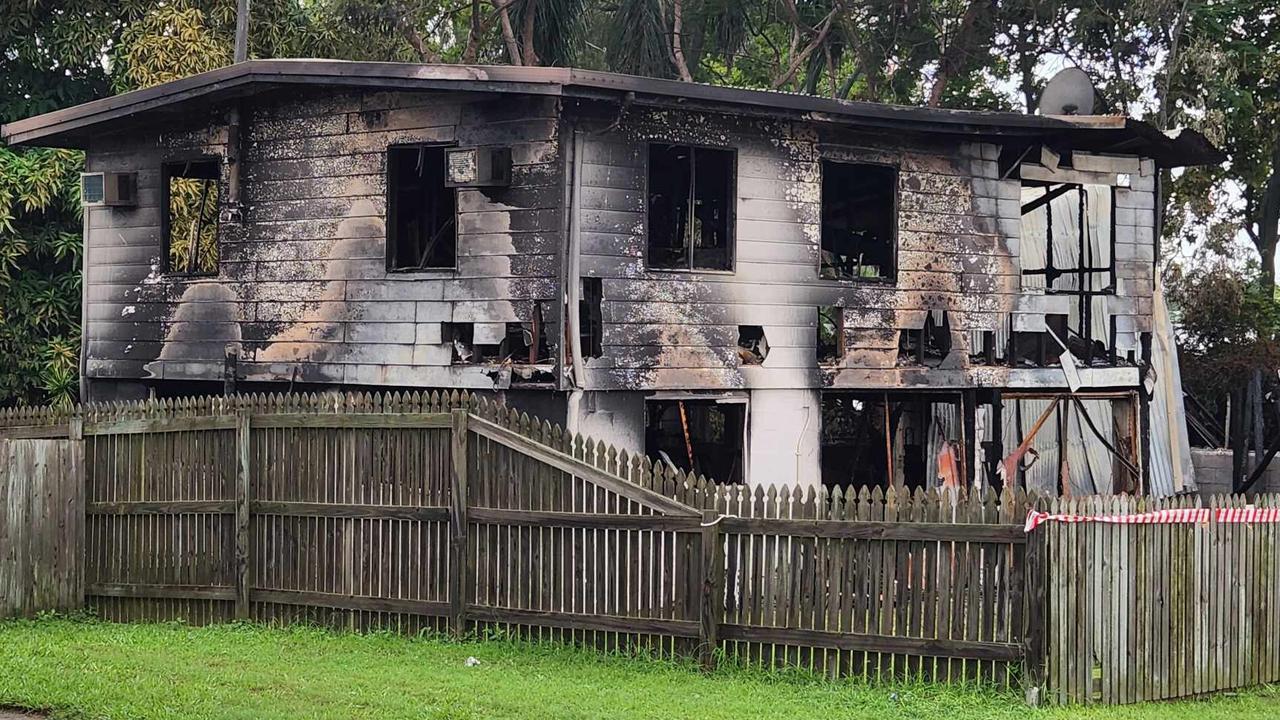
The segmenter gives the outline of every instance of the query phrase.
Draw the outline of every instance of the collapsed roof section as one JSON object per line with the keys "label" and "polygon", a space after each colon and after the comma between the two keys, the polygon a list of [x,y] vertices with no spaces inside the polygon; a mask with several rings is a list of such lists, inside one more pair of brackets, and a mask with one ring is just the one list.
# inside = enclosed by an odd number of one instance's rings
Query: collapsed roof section
{"label": "collapsed roof section", "polygon": [[1167,134],[1146,123],[1119,116],[1041,116],[1002,112],[954,110],[838,100],[815,96],[708,85],[568,68],[420,64],[301,59],[247,61],[182,79],[10,123],[0,127],[0,138],[12,145],[83,147],[94,136],[152,124],[179,113],[186,114],[233,100],[290,87],[350,88],[531,94],[613,101],[652,106],[669,106],[831,123],[852,127],[949,136],[1016,144],[1059,144],[1082,150],[1139,155],[1153,159],[1162,167],[1221,163],[1224,155],[1194,130]]}

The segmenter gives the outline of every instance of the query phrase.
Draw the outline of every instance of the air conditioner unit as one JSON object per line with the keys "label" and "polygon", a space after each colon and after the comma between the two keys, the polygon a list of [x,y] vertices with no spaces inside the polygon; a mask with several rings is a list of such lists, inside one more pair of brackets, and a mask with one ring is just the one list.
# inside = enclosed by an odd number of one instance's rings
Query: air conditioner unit
{"label": "air conditioner unit", "polygon": [[511,149],[506,147],[466,147],[446,149],[447,176],[445,185],[449,187],[476,187],[509,186],[511,176]]}
{"label": "air conditioner unit", "polygon": [[135,207],[137,203],[137,173],[99,172],[97,173],[81,173],[81,184],[82,204],[87,207]]}

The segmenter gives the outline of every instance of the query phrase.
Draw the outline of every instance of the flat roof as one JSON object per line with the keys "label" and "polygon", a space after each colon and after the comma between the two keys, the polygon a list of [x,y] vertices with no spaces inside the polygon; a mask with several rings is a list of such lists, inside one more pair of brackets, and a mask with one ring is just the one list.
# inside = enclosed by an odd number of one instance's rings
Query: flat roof
{"label": "flat roof", "polygon": [[9,144],[83,147],[110,122],[145,123],[153,116],[290,86],[400,90],[445,90],[578,97],[723,111],[736,111],[845,125],[986,139],[1022,137],[1029,141],[1062,139],[1076,147],[1151,157],[1164,167],[1217,163],[1225,157],[1200,134],[1189,130],[1167,135],[1149,124],[1121,116],[1047,116],[910,106],[833,99],[818,96],[702,84],[570,68],[423,64],[306,59],[251,60],[147,88],[97,100],[0,126],[0,139]]}

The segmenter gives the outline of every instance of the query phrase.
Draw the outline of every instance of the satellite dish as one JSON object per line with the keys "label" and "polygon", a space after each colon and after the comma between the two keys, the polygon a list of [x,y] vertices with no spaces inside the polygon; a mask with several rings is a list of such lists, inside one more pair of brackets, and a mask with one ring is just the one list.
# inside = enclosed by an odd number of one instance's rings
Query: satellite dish
{"label": "satellite dish", "polygon": [[1079,68],[1072,67],[1061,70],[1052,77],[1044,89],[1039,104],[1039,112],[1043,115],[1092,115],[1095,111],[1096,94],[1091,81],[1087,74]]}

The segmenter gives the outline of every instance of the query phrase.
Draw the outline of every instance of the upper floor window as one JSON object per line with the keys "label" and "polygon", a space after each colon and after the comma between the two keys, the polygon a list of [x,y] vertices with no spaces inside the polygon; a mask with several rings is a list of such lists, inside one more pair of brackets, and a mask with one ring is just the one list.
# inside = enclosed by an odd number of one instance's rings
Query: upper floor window
{"label": "upper floor window", "polygon": [[162,167],[163,208],[162,227],[164,246],[165,271],[172,274],[199,276],[217,274],[219,262],[218,229],[220,190],[220,163],[217,159],[203,158],[193,160],[165,163]]}
{"label": "upper floor window", "polygon": [[441,146],[417,145],[389,147],[387,166],[388,189],[387,226],[387,269],[394,271],[412,271],[455,267],[457,258],[456,205],[456,189],[446,186],[445,148]]}
{"label": "upper floor window", "polygon": [[892,280],[896,277],[896,211],[897,173],[895,168],[883,165],[827,161],[822,161],[821,229],[821,254],[820,277],[824,279],[869,279]]}
{"label": "upper floor window", "polygon": [[648,266],[652,268],[678,270],[730,270],[733,266],[733,194],[736,156],[728,150],[653,143],[649,148],[648,169]]}

